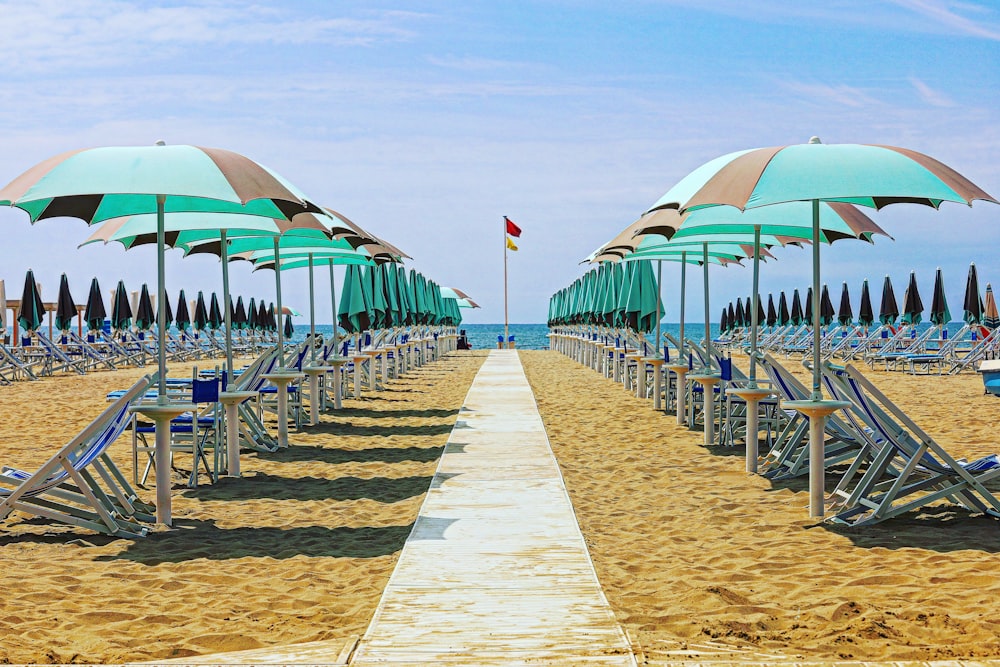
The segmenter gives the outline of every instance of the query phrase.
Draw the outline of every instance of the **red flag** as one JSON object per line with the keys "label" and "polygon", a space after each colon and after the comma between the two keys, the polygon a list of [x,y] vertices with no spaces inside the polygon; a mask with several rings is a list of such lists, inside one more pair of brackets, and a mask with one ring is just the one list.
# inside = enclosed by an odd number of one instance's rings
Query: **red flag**
{"label": "red flag", "polygon": [[507,234],[518,238],[521,234],[521,229],[513,222],[504,215],[504,219],[506,223],[506,230]]}

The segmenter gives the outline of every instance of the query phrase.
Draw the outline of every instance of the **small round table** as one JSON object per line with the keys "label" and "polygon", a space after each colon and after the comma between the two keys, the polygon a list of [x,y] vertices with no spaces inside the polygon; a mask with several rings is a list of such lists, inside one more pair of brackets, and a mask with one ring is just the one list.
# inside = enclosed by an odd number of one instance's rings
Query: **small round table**
{"label": "small round table", "polygon": [[241,477],[240,460],[238,413],[239,404],[256,396],[257,392],[245,391],[224,391],[219,393],[219,402],[224,405],[226,443],[227,447],[227,471],[229,477]]}
{"label": "small round table", "polygon": [[686,411],[685,407],[686,375],[690,370],[687,364],[677,363],[670,364],[665,364],[665,368],[673,372],[677,375],[675,408],[676,408],[677,425],[683,425]]}
{"label": "small round table", "polygon": [[746,421],[746,442],[745,467],[747,473],[757,473],[758,456],[759,410],[758,405],[761,400],[774,394],[770,389],[754,386],[727,389],[727,393],[742,398],[746,403],[747,416]]}
{"label": "small round table", "polygon": [[845,401],[823,400],[798,400],[796,401],[782,401],[782,407],[790,408],[806,415],[810,421],[809,467],[810,517],[823,518],[825,511],[824,501],[825,487],[825,454],[824,447],[826,418],[837,410],[849,407],[850,403]]}
{"label": "small round table", "polygon": [[320,400],[320,378],[327,372],[328,368],[324,366],[315,366],[312,365],[303,367],[303,372],[308,376],[310,389],[310,424],[315,427],[319,422]]}
{"label": "small round table", "polygon": [[156,516],[157,522],[168,526],[172,525],[170,465],[170,421],[184,412],[193,412],[197,409],[193,403],[165,402],[139,403],[130,407],[129,411],[152,419],[155,425],[155,450],[154,454],[156,493]]}
{"label": "small round table", "polygon": [[687,376],[692,380],[702,385],[704,394],[703,402],[704,422],[704,443],[706,447],[710,446],[714,444],[715,416],[715,396],[714,387],[722,381],[721,376],[716,374],[696,374]]}
{"label": "small round table", "polygon": [[278,438],[278,447],[283,448],[288,448],[288,418],[287,409],[288,395],[287,390],[288,384],[302,378],[303,374],[292,370],[279,368],[274,372],[261,376],[277,387]]}

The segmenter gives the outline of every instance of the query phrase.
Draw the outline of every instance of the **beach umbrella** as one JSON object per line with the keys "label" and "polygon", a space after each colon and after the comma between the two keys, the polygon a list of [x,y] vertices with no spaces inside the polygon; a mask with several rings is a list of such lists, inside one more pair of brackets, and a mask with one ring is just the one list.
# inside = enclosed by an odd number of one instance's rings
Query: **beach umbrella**
{"label": "beach umbrella", "polygon": [[768,303],[766,317],[766,323],[768,327],[774,327],[778,321],[778,315],[774,303],[773,294],[769,293],[768,298]]}
{"label": "beach umbrella", "polygon": [[843,282],[842,291],[837,316],[838,323],[842,326],[850,326],[853,321],[853,312],[850,300],[850,296],[847,282]]}
{"label": "beach umbrella", "polygon": [[365,287],[370,290],[369,294],[371,301],[372,323],[373,327],[379,329],[387,327],[387,317],[388,305],[385,294],[385,288],[383,278],[384,274],[382,270],[375,266],[364,266],[364,274]]}
{"label": "beach umbrella", "polygon": [[828,287],[825,283],[822,288],[822,291],[820,303],[820,321],[821,325],[826,326],[830,325],[834,320],[836,316],[829,293]]}
{"label": "beach umbrella", "polygon": [[132,312],[127,292],[124,283],[120,280],[117,286],[113,297],[111,317],[111,326],[115,331],[122,332],[128,330],[132,323]]}
{"label": "beach umbrella", "polygon": [[294,329],[291,318],[291,315],[286,315],[284,321],[284,325],[283,332],[286,339],[291,339],[294,333]]}
{"label": "beach umbrella", "polygon": [[798,289],[795,289],[793,293],[790,318],[791,325],[800,326],[803,322],[803,315],[801,301],[799,295]]}
{"label": "beach umbrella", "polygon": [[884,325],[893,326],[899,316],[898,302],[894,294],[894,290],[889,276],[885,275],[880,305],[879,318],[880,323]]}
{"label": "beach umbrella", "polygon": [[186,298],[185,292],[182,288],[179,294],[175,320],[176,325],[179,331],[184,332],[190,325],[191,319]]}
{"label": "beach umbrella", "polygon": [[107,315],[100,289],[98,280],[95,276],[92,281],[87,301],[84,318],[90,331],[98,331],[103,329],[104,321]]}
{"label": "beach umbrella", "polygon": [[991,285],[989,282],[986,288],[984,299],[983,325],[992,330],[1000,327],[1000,315]]}
{"label": "beach umbrella", "polygon": [[77,315],[77,309],[69,288],[68,279],[64,272],[60,279],[60,285],[58,294],[55,321],[56,328],[63,332],[68,331],[72,325],[72,321]]}
{"label": "beach umbrella", "polygon": [[782,291],[779,298],[778,317],[778,325],[783,327],[788,325],[792,322],[785,293]]}
{"label": "beach umbrella", "polygon": [[652,267],[651,262],[647,260],[628,263],[634,266],[633,273],[625,308],[626,322],[630,328],[641,333],[650,333],[655,329],[656,323],[655,316],[657,312],[662,312],[662,302],[659,302],[659,292],[656,279]]}
{"label": "beach umbrella", "polygon": [[259,331],[270,331],[270,324],[268,312],[265,302],[261,300],[258,305],[257,314],[257,326]]}
{"label": "beach umbrella", "polygon": [[164,305],[165,317],[164,321],[165,325],[168,329],[174,321],[173,310],[170,304],[169,299],[167,299]]}
{"label": "beach umbrella", "polygon": [[763,301],[758,293],[756,300],[757,308],[757,327],[763,327],[766,323],[766,315],[763,304]]}
{"label": "beach umbrella", "polygon": [[951,321],[951,314],[948,306],[943,284],[943,276],[940,268],[936,269],[935,282],[932,295],[932,302],[929,317],[931,322],[938,326],[944,326]]}
{"label": "beach umbrella", "polygon": [[30,268],[26,274],[25,283],[23,288],[17,320],[26,333],[35,332],[41,324],[45,313],[45,310],[33,272]]}
{"label": "beach umbrella", "polygon": [[274,302],[271,302],[268,307],[267,312],[267,319],[268,327],[269,331],[274,332],[278,332],[278,323],[275,306]]}
{"label": "beach umbrella", "polygon": [[862,286],[862,291],[858,317],[858,323],[866,328],[871,326],[875,320],[870,296],[868,280],[864,279]]}
{"label": "beach umbrella", "polygon": [[813,292],[811,287],[808,287],[806,291],[806,296],[803,302],[804,303],[802,323],[810,326],[813,322],[813,301],[812,296]]}
{"label": "beach umbrella", "polygon": [[355,334],[369,328],[371,324],[366,296],[362,283],[362,272],[361,267],[354,265],[347,265],[345,272],[345,276],[341,292],[341,298],[338,313],[338,319],[341,327],[348,333]]}
{"label": "beach umbrella", "polygon": [[919,324],[922,320],[922,312],[924,308],[922,301],[919,294],[915,277],[915,272],[911,272],[909,282],[904,294],[903,304],[903,311],[900,320],[902,324]]}
{"label": "beach umbrella", "polygon": [[734,308],[733,302],[729,302],[727,310],[727,320],[730,331],[731,330],[742,326],[741,320],[741,316],[737,314],[738,310]]}
{"label": "beach umbrella", "polygon": [[747,323],[745,317],[745,313],[742,302],[742,298],[738,297],[735,305],[734,312],[735,317],[734,322],[735,327],[740,328],[746,327]]}
{"label": "beach umbrella", "polygon": [[251,297],[247,308],[248,322],[248,328],[257,332],[261,328],[258,316],[258,311],[255,298]]}
{"label": "beach umbrella", "polygon": [[209,318],[204,298],[203,292],[199,290],[196,301],[193,318],[193,328],[197,331],[201,332],[206,330],[208,326],[208,322]]}
{"label": "beach umbrella", "polygon": [[969,268],[963,304],[964,313],[963,320],[969,325],[981,323],[983,319],[984,305],[978,286],[978,276],[976,267],[973,262]]}
{"label": "beach umbrella", "polygon": [[231,316],[234,329],[239,330],[245,330],[248,326],[248,317],[246,308],[244,304],[242,296],[240,294],[237,298],[234,310]]}
{"label": "beach umbrella", "polygon": [[721,333],[725,333],[729,331],[730,327],[728,315],[728,309],[725,307],[723,307],[720,319],[720,324],[719,328]]}
{"label": "beach umbrella", "polygon": [[215,330],[219,329],[222,325],[224,320],[216,293],[213,292],[210,297],[210,301],[208,317],[208,325],[210,329]]}
{"label": "beach umbrella", "polygon": [[151,328],[154,324],[155,318],[148,287],[145,283],[142,286],[138,303],[135,315],[135,326],[140,331],[145,331]]}

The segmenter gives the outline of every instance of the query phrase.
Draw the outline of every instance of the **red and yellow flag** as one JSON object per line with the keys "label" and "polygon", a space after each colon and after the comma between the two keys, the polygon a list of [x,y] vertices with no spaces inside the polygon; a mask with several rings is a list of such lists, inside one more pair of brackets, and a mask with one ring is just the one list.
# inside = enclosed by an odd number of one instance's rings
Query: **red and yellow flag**
{"label": "red and yellow flag", "polygon": [[506,246],[509,250],[516,251],[518,250],[518,248],[514,243],[508,236],[506,239]]}
{"label": "red and yellow flag", "polygon": [[506,233],[514,237],[519,237],[522,231],[515,223],[505,216],[504,215],[504,219],[506,224]]}

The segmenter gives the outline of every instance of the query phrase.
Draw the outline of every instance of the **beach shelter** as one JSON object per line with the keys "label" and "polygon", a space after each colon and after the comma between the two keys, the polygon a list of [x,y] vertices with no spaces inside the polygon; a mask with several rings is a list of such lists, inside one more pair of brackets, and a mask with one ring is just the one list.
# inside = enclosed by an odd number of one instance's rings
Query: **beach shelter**
{"label": "beach shelter", "polygon": [[255,331],[259,330],[260,326],[258,322],[256,299],[251,296],[247,307],[248,329]]}
{"label": "beach shelter", "polygon": [[204,297],[203,292],[199,290],[196,301],[193,317],[193,328],[197,331],[201,332],[207,330],[209,318]]}
{"label": "beach shelter", "polygon": [[829,293],[828,287],[825,283],[822,288],[822,291],[820,303],[820,321],[821,325],[826,326],[830,325],[834,320],[836,316]]}
{"label": "beach shelter", "polygon": [[879,316],[879,320],[882,325],[890,326],[894,326],[899,314],[898,302],[895,296],[890,277],[886,275],[884,280],[880,304]]}
{"label": "beach shelter", "polygon": [[986,288],[984,300],[983,325],[992,330],[1000,327],[1000,316],[992,287],[989,282]]}
{"label": "beach shelter", "polygon": [[126,331],[131,327],[132,321],[132,311],[127,291],[123,282],[120,280],[117,285],[113,298],[111,316],[111,325],[112,329],[118,332],[122,332]]}
{"label": "beach shelter", "polygon": [[60,285],[58,294],[55,318],[55,325],[57,329],[65,333],[72,327],[72,321],[78,314],[77,309],[69,288],[68,279],[64,272],[60,279]]}
{"label": "beach shelter", "polygon": [[868,280],[863,280],[861,296],[858,314],[858,324],[864,327],[870,327],[875,321],[870,294]]}
{"label": "beach shelter", "polygon": [[768,298],[768,303],[766,315],[766,323],[769,328],[774,327],[778,321],[778,316],[773,297],[773,294],[769,293]]}
{"label": "beach shelter", "polygon": [[176,310],[175,323],[177,328],[180,332],[184,332],[191,325],[191,319],[184,289],[181,289],[179,295]]}
{"label": "beach shelter", "polygon": [[785,293],[782,291],[779,298],[778,315],[778,325],[784,327],[792,323],[792,322]]}
{"label": "beach shelter", "polygon": [[222,326],[224,319],[216,293],[214,292],[210,296],[210,301],[208,317],[208,325],[210,329],[215,330],[219,329]]}
{"label": "beach shelter", "polygon": [[941,269],[937,267],[932,297],[932,302],[929,317],[930,321],[934,324],[942,327],[951,321],[951,314],[948,306],[943,284],[943,278]]}
{"label": "beach shelter", "polygon": [[853,310],[851,304],[849,290],[847,282],[843,282],[842,291],[839,306],[837,312],[837,321],[842,326],[850,326],[853,321]]}
{"label": "beach shelter", "polygon": [[33,272],[30,268],[26,274],[17,320],[27,336],[37,330],[41,324],[46,312],[34,276]]}
{"label": "beach shelter", "polygon": [[963,320],[970,325],[982,323],[984,311],[984,303],[980,294],[978,283],[978,275],[976,267],[974,263],[970,264],[963,303]]}
{"label": "beach shelter", "polygon": [[94,277],[91,284],[84,315],[89,331],[99,331],[103,329],[104,321],[107,315],[100,289],[98,279]]}
{"label": "beach shelter", "polygon": [[155,317],[149,292],[148,287],[144,282],[141,289],[134,320],[136,328],[140,331],[145,331],[151,329],[155,322]]}
{"label": "beach shelter", "polygon": [[915,272],[911,272],[909,282],[907,287],[904,293],[902,314],[900,320],[902,324],[919,324],[922,320],[922,314],[924,307],[919,294],[915,277]]}

